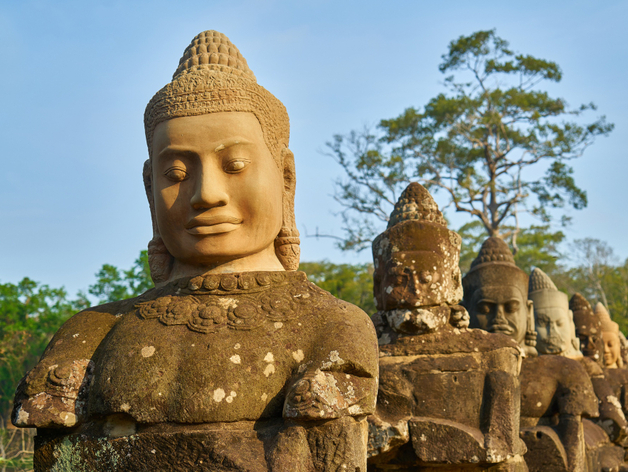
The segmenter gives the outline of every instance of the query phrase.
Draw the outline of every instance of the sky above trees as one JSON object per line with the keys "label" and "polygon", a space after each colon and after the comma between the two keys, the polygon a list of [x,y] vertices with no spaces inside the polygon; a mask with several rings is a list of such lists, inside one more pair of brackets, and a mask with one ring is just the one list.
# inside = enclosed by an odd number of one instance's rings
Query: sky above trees
{"label": "sky above trees", "polygon": [[[242,52],[260,83],[286,104],[291,120],[291,148],[296,156],[297,178],[296,216],[302,236],[302,259],[350,263],[370,261],[370,253],[341,253],[331,240],[305,237],[316,232],[340,235],[339,205],[332,198],[334,178],[343,175],[339,166],[323,151],[331,136],[397,116],[410,105],[419,107],[444,89],[438,66],[450,40],[483,29],[493,29],[516,50],[559,63],[564,80],[545,89],[575,106],[592,101],[616,128],[609,138],[601,138],[573,163],[576,183],[588,192],[589,208],[569,212],[574,222],[565,232],[569,240],[590,237],[607,241],[622,259],[628,256],[624,235],[628,232],[625,204],[628,200],[628,161],[623,140],[628,124],[628,92],[625,86],[628,34],[623,23],[628,14],[628,2],[505,2],[491,1],[403,2],[183,1],[175,3],[163,1],[5,1],[0,12],[0,86],[3,92],[0,120],[3,171],[0,181],[0,219],[0,282],[17,282],[26,276],[55,287],[65,286],[71,294],[88,285],[104,262],[127,268],[151,237],[149,213],[141,180],[142,165],[147,156],[142,120],[144,108],[154,93],[169,81],[182,53],[194,35],[209,28],[224,32]],[[449,212],[453,227],[467,221]]]}

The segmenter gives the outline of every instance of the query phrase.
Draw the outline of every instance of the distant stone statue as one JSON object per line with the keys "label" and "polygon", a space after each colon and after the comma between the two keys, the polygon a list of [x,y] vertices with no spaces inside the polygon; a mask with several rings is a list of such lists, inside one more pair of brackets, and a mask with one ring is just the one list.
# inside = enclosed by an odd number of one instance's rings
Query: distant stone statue
{"label": "distant stone statue", "polygon": [[458,234],[448,229],[444,218],[427,190],[418,183],[411,183],[404,191],[396,204],[387,229],[373,241],[374,275],[374,290],[378,311],[373,317],[380,343],[380,381],[376,414],[369,417],[369,471],[457,471],[461,470],[526,471],[522,456],[525,447],[519,437],[519,384],[517,379],[521,357],[519,346],[504,335],[490,335],[480,330],[468,330],[468,313],[458,303],[463,296],[459,260],[461,240]]}
{"label": "distant stone statue", "polygon": [[[529,298],[534,304],[538,351],[541,356],[535,360],[525,362],[522,371],[522,419],[523,435],[529,450],[525,457],[530,469],[548,472],[552,470],[586,470],[590,472],[600,470],[616,470],[623,462],[623,450],[611,443],[606,433],[597,425],[585,418],[593,418],[598,416],[597,398],[590,378],[584,365],[587,361],[579,350],[579,344],[567,295],[559,291],[551,279],[542,270],[535,268],[530,275],[529,286]],[[547,386],[555,384],[555,400],[551,401]],[[556,465],[549,467],[549,456]],[[559,460],[563,453],[566,461]]]}
{"label": "distant stone statue", "polygon": [[238,49],[220,32],[207,31],[197,35],[185,51],[172,80],[151,99],[145,112],[145,126],[150,158],[144,166],[144,178],[155,234],[149,245],[149,261],[156,288],[134,298],[87,309],[68,320],[51,341],[37,366],[21,381],[16,394],[13,421],[16,426],[38,428],[34,465],[38,471],[189,470],[228,471],[366,471],[366,416],[374,411],[378,376],[377,338],[369,317],[358,308],[337,299],[308,282],[304,273],[296,271],[299,260],[299,241],[294,218],[295,169],[293,155],[288,148],[289,124],[285,107],[258,83]]}
{"label": "distant stone statue", "polygon": [[526,356],[536,356],[536,333],[534,327],[534,315],[532,302],[527,299],[528,285],[528,275],[515,265],[513,255],[505,242],[499,237],[489,237],[483,244],[469,271],[463,279],[464,291],[463,305],[467,308],[470,316],[470,327],[483,329],[489,332],[505,334],[515,340],[523,350]]}
{"label": "distant stone statue", "polygon": [[604,366],[608,369],[613,369],[622,368],[624,364],[621,353],[622,343],[621,343],[619,327],[617,323],[612,321],[609,313],[605,306],[600,302],[598,302],[595,307],[595,314],[600,319],[602,332],[602,338],[604,345]]}
{"label": "distant stone statue", "polygon": [[593,311],[588,301],[581,294],[577,293],[572,296],[569,306],[573,313],[576,333],[580,341],[581,350],[584,355],[582,362],[591,378],[599,404],[600,414],[597,422],[606,432],[613,442],[623,447],[628,437],[628,425],[619,400],[616,395],[603,368],[604,344],[602,337],[602,324],[600,319]]}
{"label": "distant stone statue", "polygon": [[571,471],[582,472],[586,471],[582,420],[582,416],[595,416],[597,412],[596,402],[591,385],[580,381],[580,377],[586,377],[586,373],[576,362],[557,356],[537,356],[533,301],[528,299],[529,283],[528,275],[515,264],[514,258],[507,244],[500,237],[489,237],[483,244],[467,275],[463,278],[464,294],[464,305],[469,311],[472,326],[478,326],[489,331],[503,333],[513,338],[526,354],[521,367],[521,436],[525,440],[528,451],[524,456],[530,471],[556,472]]}
{"label": "distant stone statue", "polygon": [[570,358],[582,358],[579,339],[576,335],[573,314],[569,309],[568,295],[558,290],[552,280],[540,268],[534,268],[529,279],[529,290],[528,297],[533,304],[535,319],[535,328],[537,332],[537,341],[536,348],[540,354],[548,354],[559,355]]}
{"label": "distant stone statue", "polygon": [[[621,353],[621,341],[619,328],[618,324],[612,321],[609,312],[601,302],[597,302],[595,309],[595,314],[600,321],[604,346],[604,352],[603,356],[605,377],[612,389],[615,397],[619,400],[624,416],[628,414],[628,369],[625,369]],[[627,441],[624,441],[624,447],[628,446]]]}

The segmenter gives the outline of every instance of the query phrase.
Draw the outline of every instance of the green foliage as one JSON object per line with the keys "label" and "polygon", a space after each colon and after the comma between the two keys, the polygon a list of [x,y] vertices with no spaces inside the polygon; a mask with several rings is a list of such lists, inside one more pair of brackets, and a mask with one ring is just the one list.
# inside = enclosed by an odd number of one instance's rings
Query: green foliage
{"label": "green foliage", "polygon": [[363,250],[375,234],[380,231],[400,193],[411,180],[419,181],[433,192],[444,192],[450,206],[480,222],[489,235],[499,235],[511,217],[515,221],[518,213],[527,212],[536,216],[545,224],[551,221],[550,209],[571,206],[579,210],[587,205],[586,192],[577,186],[569,160],[579,157],[597,136],[609,134],[614,127],[602,117],[587,124],[575,119],[595,107],[592,103],[571,110],[564,101],[536,88],[542,81],[559,82],[563,74],[555,62],[513,52],[505,41],[491,30],[477,32],[451,42],[439,68],[441,72],[449,74],[445,80],[447,91],[433,98],[421,109],[410,107],[397,117],[381,121],[375,130],[353,131],[346,135],[336,135],[328,145],[331,155],[345,170],[347,179],[336,182],[336,199],[343,207],[345,239],[339,246],[343,249]]}
{"label": "green foliage", "polygon": [[375,305],[373,297],[373,268],[372,264],[336,264],[326,261],[318,262],[301,262],[299,269],[307,274],[309,280],[336,297],[358,306],[369,315],[373,315],[377,311]]}
{"label": "green foliage", "polygon": [[89,287],[89,293],[97,298],[100,304],[138,296],[154,286],[150,274],[147,251],[143,250],[130,269],[125,271],[121,271],[117,268],[109,264],[104,264],[96,275],[97,279],[96,283]]}
{"label": "green foliage", "polygon": [[13,393],[18,382],[28,369],[33,367],[54,333],[58,330],[62,323],[76,311],[84,307],[84,300],[70,301],[64,289],[54,289],[25,278],[17,284],[0,284],[0,416],[7,419],[11,408]]}
{"label": "green foliage", "polygon": [[594,306],[599,300],[608,308],[613,320],[617,322],[624,333],[628,333],[628,259],[622,263],[617,261],[612,248],[606,243],[597,239],[589,238],[575,240],[571,247],[570,258],[577,264],[555,275],[554,280],[559,289],[563,290],[570,294],[579,292]]}

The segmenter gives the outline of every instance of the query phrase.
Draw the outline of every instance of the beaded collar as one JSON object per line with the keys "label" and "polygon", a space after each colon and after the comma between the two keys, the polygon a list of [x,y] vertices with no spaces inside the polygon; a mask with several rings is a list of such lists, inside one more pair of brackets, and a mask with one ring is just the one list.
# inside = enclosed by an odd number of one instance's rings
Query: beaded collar
{"label": "beaded collar", "polygon": [[243,273],[198,276],[179,279],[161,288],[150,300],[138,302],[135,307],[139,316],[145,320],[156,319],[166,326],[185,325],[191,330],[201,333],[215,333],[228,328],[249,330],[257,328],[270,321],[278,328],[285,322],[297,318],[306,311],[305,306],[315,304],[323,291],[308,281],[304,272],[249,272]]}

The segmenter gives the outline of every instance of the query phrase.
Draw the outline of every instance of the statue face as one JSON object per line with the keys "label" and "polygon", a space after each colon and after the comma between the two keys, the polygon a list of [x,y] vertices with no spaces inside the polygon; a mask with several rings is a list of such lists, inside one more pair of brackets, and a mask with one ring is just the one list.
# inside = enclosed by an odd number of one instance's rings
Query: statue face
{"label": "statue face", "polygon": [[581,310],[574,314],[574,321],[576,325],[576,333],[580,341],[580,346],[582,353],[586,356],[594,359],[602,364],[604,349],[604,343],[602,339],[601,323],[598,317],[592,313],[590,310]]}
{"label": "statue face", "polygon": [[542,306],[540,307],[535,304],[534,308],[535,314],[537,337],[537,350],[542,354],[561,354],[572,350],[571,342],[575,334],[575,329],[569,318],[569,311],[561,307],[549,306]]}
{"label": "statue face", "polygon": [[509,285],[492,286],[486,285],[478,289],[474,294],[468,309],[471,319],[476,321],[480,328],[490,332],[506,334],[523,346],[527,327],[527,321],[532,312],[532,305],[517,286]]}
{"label": "statue face", "polygon": [[426,251],[413,251],[409,252],[396,252],[386,266],[380,287],[384,310],[388,310],[400,308],[409,308],[439,304],[442,300],[441,292],[433,288],[432,284],[438,283],[444,271],[437,269],[442,268],[442,258],[437,254]]}
{"label": "statue face", "polygon": [[615,332],[605,331],[602,332],[602,336],[604,344],[604,363],[606,367],[617,367],[617,362],[621,355],[621,346],[619,336]]}
{"label": "statue face", "polygon": [[281,228],[283,177],[264,141],[261,126],[253,113],[223,112],[196,116],[177,118],[161,123],[156,127],[153,140],[152,173],[156,220],[162,238],[168,250],[178,263],[190,265],[213,265],[261,254],[276,258],[274,251],[274,240]]}

